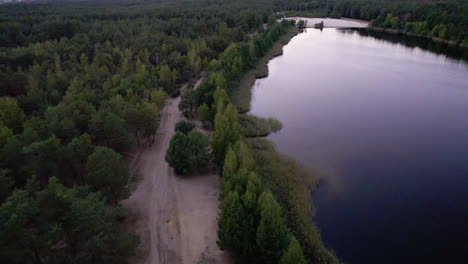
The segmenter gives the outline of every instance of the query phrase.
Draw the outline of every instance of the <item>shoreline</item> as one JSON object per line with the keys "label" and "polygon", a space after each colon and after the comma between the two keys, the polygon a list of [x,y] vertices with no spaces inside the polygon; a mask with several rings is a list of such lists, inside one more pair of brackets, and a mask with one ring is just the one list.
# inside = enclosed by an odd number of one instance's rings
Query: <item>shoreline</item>
{"label": "shoreline", "polygon": [[468,49],[468,46],[461,43],[457,43],[456,41],[452,41],[439,38],[432,37],[422,36],[412,33],[405,32],[400,30],[386,28],[371,26],[370,26],[366,28],[370,31],[388,33],[386,34],[398,35],[402,35],[426,39],[436,43],[444,44],[453,47],[457,47],[465,49]]}
{"label": "shoreline", "polygon": [[[394,35],[406,35],[406,36],[422,38],[430,40],[433,42],[443,44],[454,47],[465,48],[463,49],[468,49],[468,45],[464,45],[463,43],[445,39],[418,35],[413,33],[405,32],[401,30],[372,26],[370,22],[372,22],[360,19],[342,17],[340,18],[323,17],[315,16],[285,16],[284,19],[292,19],[296,20],[302,18],[306,20],[309,19],[331,19],[347,21],[361,23],[366,23],[368,27],[361,27],[376,32],[382,32]],[[343,26],[326,26],[323,28],[348,28]],[[314,28],[311,25],[306,27]]]}
{"label": "shoreline", "polygon": [[[321,238],[320,230],[314,221],[315,217],[315,211],[311,194],[323,183],[324,179],[320,177],[318,173],[312,169],[308,168],[292,157],[277,150],[274,142],[266,138],[268,135],[261,137],[247,137],[247,143],[252,151],[256,162],[259,175],[263,182],[272,192],[274,196],[281,206],[285,213],[284,217],[287,221],[289,227],[302,246],[304,253],[314,261],[320,260],[329,263],[340,263],[333,250],[327,248]],[[252,92],[255,81],[268,76],[268,63],[273,59],[283,54],[283,47],[294,37],[299,33],[299,29],[296,27],[286,33],[275,43],[270,51],[263,57],[258,62],[256,67],[246,73],[239,82],[239,86],[231,93],[231,99],[238,110],[239,114],[247,114],[250,110],[250,105],[252,98]]]}
{"label": "shoreline", "polygon": [[250,104],[252,97],[252,87],[257,79],[260,79],[268,77],[268,65],[269,61],[279,56],[283,55],[283,47],[289,43],[289,41],[299,33],[299,29],[297,27],[293,27],[282,36],[279,39],[267,53],[260,59],[255,67],[244,74],[240,80],[237,88],[233,90],[231,95],[231,99],[241,115],[250,111]]}
{"label": "shoreline", "polygon": [[316,28],[316,25],[323,22],[323,28],[365,28],[369,27],[370,22],[368,21],[352,19],[344,18],[319,17],[314,17],[294,16],[289,17],[285,17],[284,19],[289,20],[293,20],[297,21],[302,20],[306,22],[306,28]]}

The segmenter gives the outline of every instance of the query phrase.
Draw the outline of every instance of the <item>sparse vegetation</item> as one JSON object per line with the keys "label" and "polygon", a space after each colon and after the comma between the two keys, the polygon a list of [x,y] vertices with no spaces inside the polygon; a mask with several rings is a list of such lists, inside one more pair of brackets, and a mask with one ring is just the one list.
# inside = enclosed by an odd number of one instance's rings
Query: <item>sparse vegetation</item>
{"label": "sparse vegetation", "polygon": [[239,118],[240,123],[244,130],[246,137],[263,137],[269,135],[270,133],[279,131],[283,127],[280,121],[274,118],[263,118],[248,114],[241,114]]}

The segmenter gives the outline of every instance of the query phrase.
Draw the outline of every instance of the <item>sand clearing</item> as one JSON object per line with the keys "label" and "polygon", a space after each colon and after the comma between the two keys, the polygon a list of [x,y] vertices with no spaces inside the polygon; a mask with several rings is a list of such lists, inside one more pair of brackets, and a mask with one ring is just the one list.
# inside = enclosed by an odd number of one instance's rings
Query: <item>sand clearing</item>
{"label": "sand clearing", "polygon": [[[202,260],[206,263],[229,263],[229,258],[227,253],[220,250],[216,244],[217,236],[217,221],[220,185],[219,176],[212,170],[187,177],[177,176],[172,168],[166,163],[164,156],[171,138],[174,134],[174,127],[177,122],[184,119],[178,108],[180,97],[168,99],[161,113],[160,127],[158,129],[155,143],[141,152],[134,161],[133,167],[139,176],[139,181],[130,198],[122,202],[129,212],[129,218],[141,240],[140,255],[134,263],[169,264],[178,263],[189,264],[196,263]],[[196,87],[201,82],[197,81]]]}

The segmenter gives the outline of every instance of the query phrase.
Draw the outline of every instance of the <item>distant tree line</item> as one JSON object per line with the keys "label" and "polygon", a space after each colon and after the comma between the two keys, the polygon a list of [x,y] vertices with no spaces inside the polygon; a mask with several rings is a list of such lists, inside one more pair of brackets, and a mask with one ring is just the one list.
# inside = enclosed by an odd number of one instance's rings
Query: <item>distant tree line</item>
{"label": "distant tree line", "polygon": [[343,17],[369,20],[373,26],[392,29],[425,37],[433,37],[456,42],[468,46],[468,2],[463,0],[447,0],[431,1],[409,0],[404,1],[380,0],[317,0],[313,1],[303,0],[295,0],[291,1],[280,1],[276,2],[276,9],[283,11],[293,11],[289,14],[304,15],[308,15],[338,18]]}

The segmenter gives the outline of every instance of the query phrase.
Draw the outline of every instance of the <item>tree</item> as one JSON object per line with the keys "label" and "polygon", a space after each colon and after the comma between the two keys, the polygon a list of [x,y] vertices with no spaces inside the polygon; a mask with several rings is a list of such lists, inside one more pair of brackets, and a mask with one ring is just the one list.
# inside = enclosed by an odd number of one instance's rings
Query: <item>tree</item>
{"label": "tree", "polygon": [[0,149],[7,143],[8,137],[9,139],[12,135],[13,137],[13,131],[9,128],[5,126],[3,126],[0,122]]}
{"label": "tree", "polygon": [[278,261],[281,253],[288,245],[289,236],[287,228],[281,216],[281,209],[278,203],[274,199],[270,193],[264,192],[260,197],[258,202],[260,214],[260,220],[257,231],[256,240],[257,245],[261,253],[262,258],[264,259],[266,263],[273,263]]}
{"label": "tree", "polygon": [[101,110],[92,115],[90,126],[90,131],[93,136],[93,139],[96,143],[96,145],[102,145],[107,146],[117,151],[124,151],[129,147],[130,143],[130,139],[129,134],[125,120],[121,117],[113,113]]}
{"label": "tree", "polygon": [[42,184],[46,184],[48,180],[51,176],[60,176],[59,169],[64,157],[64,149],[60,142],[60,140],[54,136],[53,136],[45,140],[35,142],[27,147],[23,148],[23,153],[27,153],[29,157],[28,162],[32,168]]}
{"label": "tree", "polygon": [[169,165],[174,168],[177,174],[189,174],[206,165],[210,161],[209,142],[207,137],[196,130],[192,130],[186,135],[179,131],[171,138],[170,145],[166,153],[165,158]]}
{"label": "tree", "polygon": [[212,121],[212,116],[211,112],[209,108],[206,104],[202,104],[198,109],[198,114],[199,118],[205,126],[206,125]]}
{"label": "tree", "polygon": [[292,236],[291,236],[288,248],[287,249],[284,253],[279,262],[279,264],[305,264],[307,263],[303,254],[302,248],[301,247],[297,240]]}
{"label": "tree", "polygon": [[89,156],[87,164],[87,173],[85,179],[86,183],[90,185],[94,191],[100,191],[109,198],[109,200],[115,203],[126,196],[127,192],[126,186],[128,181],[129,175],[128,170],[122,159],[121,155],[106,147],[98,146],[90,156]]}
{"label": "tree", "polygon": [[171,138],[169,147],[166,153],[165,158],[169,165],[174,168],[177,174],[187,174],[191,171],[190,164],[188,158],[189,141],[188,137],[184,134],[179,131]]}
{"label": "tree", "polygon": [[[243,134],[242,129],[239,123],[238,115],[237,110],[230,103],[225,110],[220,109],[218,110],[223,110],[217,112],[214,123],[214,131],[212,135],[211,142],[212,147],[215,158],[218,164],[222,164],[225,156],[225,152],[228,146],[233,144],[242,138],[243,138]],[[221,102],[219,105],[221,106]]]}
{"label": "tree", "polygon": [[149,93],[149,101],[152,103],[157,104],[155,105],[159,107],[157,108],[162,108],[164,104],[167,95],[162,89],[158,89],[156,90],[151,90]]}
{"label": "tree", "polygon": [[176,77],[177,77],[177,72],[171,71],[171,69],[166,65],[162,65],[159,71],[159,78],[163,86],[165,91],[170,94],[172,94],[176,91],[174,89]]}
{"label": "tree", "polygon": [[[3,203],[10,194],[12,190],[13,184],[14,186],[14,181],[9,173],[9,170],[0,169],[0,204]],[[1,216],[0,218],[0,229],[1,227]]]}
{"label": "tree", "polygon": [[67,159],[69,160],[71,169],[74,179],[74,183],[83,183],[83,177],[88,158],[93,152],[95,147],[91,141],[91,137],[87,134],[83,134],[79,137],[71,139],[73,140],[67,145],[67,152],[68,156]]}
{"label": "tree", "polygon": [[11,196],[0,208],[0,259],[6,263],[16,264],[55,263],[125,263],[128,258],[134,255],[138,241],[136,237],[118,229],[116,214],[116,209],[110,209],[106,207],[104,201],[99,194],[90,192],[86,187],[67,188],[60,184],[56,178],[51,178],[45,189],[39,190],[38,184],[32,180],[28,184],[25,190],[16,190]]}
{"label": "tree", "polygon": [[188,134],[190,144],[190,148],[189,152],[190,154],[189,159],[191,163],[194,170],[201,168],[207,165],[211,159],[210,146],[209,138],[200,132],[196,130],[191,130]]}
{"label": "tree", "polygon": [[193,88],[189,88],[182,94],[180,102],[178,106],[179,110],[183,112],[184,115],[188,118],[192,118],[193,116],[193,111],[196,110],[196,94],[194,89]]}
{"label": "tree", "polygon": [[179,131],[186,135],[195,128],[195,124],[191,122],[183,120],[176,123],[175,130],[176,132]]}
{"label": "tree", "polygon": [[21,129],[22,123],[25,119],[25,115],[23,111],[20,107],[16,99],[9,97],[0,97],[0,123],[18,133]]}
{"label": "tree", "polygon": [[233,191],[228,193],[224,193],[225,198],[223,200],[221,204],[221,210],[220,217],[218,223],[218,240],[217,242],[221,249],[234,249],[242,239],[242,228],[241,223],[239,220],[243,214],[239,196],[237,192]]}

